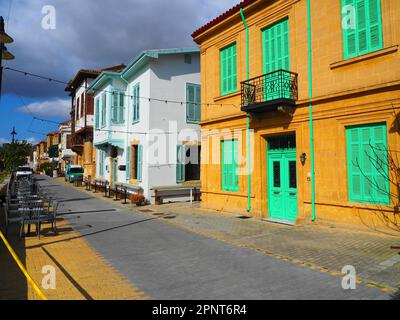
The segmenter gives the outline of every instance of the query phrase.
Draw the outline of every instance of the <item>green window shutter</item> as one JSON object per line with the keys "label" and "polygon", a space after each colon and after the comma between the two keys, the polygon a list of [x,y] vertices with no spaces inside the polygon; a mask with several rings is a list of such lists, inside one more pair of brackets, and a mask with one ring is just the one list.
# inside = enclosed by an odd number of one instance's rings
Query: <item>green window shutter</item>
{"label": "green window shutter", "polygon": [[282,21],[275,24],[264,29],[262,33],[263,45],[264,73],[269,73],[281,69],[290,70],[290,58],[289,27],[289,23],[288,18]]}
{"label": "green window shutter", "polygon": [[126,180],[129,180],[130,178],[130,151],[131,147],[128,145],[125,150],[126,150]]}
{"label": "green window shutter", "polygon": [[124,122],[125,104],[125,94],[122,92],[120,92],[119,95],[119,101],[118,122],[121,124],[125,123]]}
{"label": "green window shutter", "polygon": [[[355,20],[355,29],[347,28],[343,28],[343,36],[344,58],[349,58],[357,56],[378,50],[383,47],[381,11],[381,0],[342,0],[342,9],[346,6],[351,6],[354,8]],[[343,11],[342,19],[349,15],[350,11]]]}
{"label": "green window shutter", "polygon": [[238,149],[238,145],[237,140],[226,140],[222,142],[222,166],[221,170],[222,176],[222,191],[238,191],[238,169],[237,165]]}
{"label": "green window shutter", "polygon": [[348,166],[349,198],[352,201],[372,203],[390,204],[388,172],[387,143],[386,138],[386,124],[373,124],[347,128],[346,131]]}
{"label": "green window shutter", "polygon": [[368,6],[369,28],[369,50],[374,51],[383,48],[382,30],[381,11],[381,5],[380,0],[368,0]]}
{"label": "green window shutter", "polygon": [[118,121],[118,94],[115,92],[114,91],[111,95],[111,105],[112,111],[111,109],[112,115],[112,120],[111,118],[112,123],[117,123]]}
{"label": "green window shutter", "polygon": [[102,107],[101,105],[102,110],[101,125],[104,126],[106,125],[106,93],[103,93],[102,96]]}
{"label": "green window shutter", "polygon": [[95,106],[95,128],[98,129],[99,127],[99,115],[100,117],[99,113],[100,109],[99,111],[99,99],[100,98],[96,99]]}
{"label": "green window shutter", "polygon": [[143,147],[142,145],[138,145],[137,165],[137,179],[138,181],[142,181],[143,157]]}
{"label": "green window shutter", "polygon": [[186,121],[189,122],[199,122],[200,120],[201,106],[201,94],[200,85],[192,84],[187,83],[186,88]]}
{"label": "green window shutter", "polygon": [[132,91],[133,91],[133,112],[132,121],[135,122],[139,121],[140,102],[140,88],[139,84],[138,84],[134,86]]}
{"label": "green window shutter", "polygon": [[196,85],[195,90],[195,107],[194,118],[196,122],[199,122],[201,119],[201,89],[200,85]]}
{"label": "green window shutter", "polygon": [[358,54],[360,54],[364,53],[368,51],[367,36],[367,29],[366,22],[367,24],[366,7],[366,1],[364,0],[356,0],[356,25],[358,37]]}
{"label": "green window shutter", "polygon": [[185,149],[183,145],[177,145],[177,154],[176,173],[176,181],[177,183],[181,183],[184,182],[185,177],[184,168],[185,164],[184,163],[184,149]]}
{"label": "green window shutter", "polygon": [[225,48],[220,51],[220,69],[221,85],[220,83],[221,89],[221,95],[228,94],[237,91],[237,62],[236,43],[235,43]]}

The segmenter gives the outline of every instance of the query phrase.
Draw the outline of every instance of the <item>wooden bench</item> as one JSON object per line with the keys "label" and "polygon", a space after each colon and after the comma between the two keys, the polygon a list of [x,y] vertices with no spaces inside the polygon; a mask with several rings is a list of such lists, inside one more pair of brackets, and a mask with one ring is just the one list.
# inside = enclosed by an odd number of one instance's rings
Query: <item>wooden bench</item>
{"label": "wooden bench", "polygon": [[160,205],[162,204],[165,198],[171,198],[190,197],[190,202],[196,201],[200,201],[201,191],[200,186],[196,184],[197,185],[186,185],[170,186],[166,186],[154,187],[150,189],[154,191],[153,197],[155,197],[155,204]]}
{"label": "wooden bench", "polygon": [[[115,200],[118,200],[118,194],[121,196],[123,196],[124,200],[124,204],[128,203],[127,202],[128,194],[129,196],[134,193],[141,194],[143,193],[143,188],[137,185],[134,185],[126,183],[117,183],[115,187]],[[122,200],[122,198],[120,197],[119,199]]]}

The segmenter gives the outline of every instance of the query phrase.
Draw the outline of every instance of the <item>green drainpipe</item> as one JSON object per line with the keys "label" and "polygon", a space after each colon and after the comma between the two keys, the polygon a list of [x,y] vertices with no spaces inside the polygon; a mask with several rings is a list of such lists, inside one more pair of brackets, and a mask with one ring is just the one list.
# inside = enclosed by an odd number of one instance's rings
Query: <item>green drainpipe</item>
{"label": "green drainpipe", "polygon": [[[251,163],[250,148],[250,116],[248,112],[246,115],[246,144],[247,166],[248,170],[247,175],[247,209],[246,207],[247,212],[251,212],[251,168],[250,161]],[[246,80],[250,79],[249,78],[249,31],[247,23],[242,8],[240,8],[240,13],[242,21],[246,31]]]}
{"label": "green drainpipe", "polygon": [[[312,221],[315,221],[316,217],[315,206],[315,178],[314,155],[314,143],[313,120],[313,106],[311,102],[309,105],[309,113],[310,123],[309,127],[310,133],[310,154],[311,176],[311,191],[312,213]],[[310,4],[311,0],[307,0],[307,18],[308,40],[308,88],[309,98],[311,99],[313,95],[312,72],[312,54],[311,31],[311,19]]]}

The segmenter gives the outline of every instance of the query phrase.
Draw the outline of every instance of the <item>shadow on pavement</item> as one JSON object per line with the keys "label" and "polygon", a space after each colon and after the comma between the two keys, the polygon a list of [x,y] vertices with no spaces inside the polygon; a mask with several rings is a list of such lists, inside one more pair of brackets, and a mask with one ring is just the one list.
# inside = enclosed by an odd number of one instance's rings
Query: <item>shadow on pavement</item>
{"label": "shadow on pavement", "polygon": [[[0,262],[1,266],[0,277],[0,300],[28,300],[28,284],[26,279],[22,272],[13,258],[2,240],[0,240]],[[13,249],[19,258],[22,264],[26,266],[25,238],[19,239],[19,225],[10,225],[8,231],[8,235],[7,239]],[[0,219],[1,217],[1,231],[5,234],[4,222],[5,220],[3,209],[1,207]]]}

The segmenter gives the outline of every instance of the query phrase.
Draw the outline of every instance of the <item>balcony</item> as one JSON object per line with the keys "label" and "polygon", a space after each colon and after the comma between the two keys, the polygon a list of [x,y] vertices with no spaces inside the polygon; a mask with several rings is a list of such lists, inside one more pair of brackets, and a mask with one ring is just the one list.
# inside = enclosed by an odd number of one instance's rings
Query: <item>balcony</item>
{"label": "balcony", "polygon": [[285,70],[278,70],[241,82],[241,110],[247,112],[257,112],[278,111],[282,111],[286,113],[293,114],[296,101],[298,98],[298,74]]}
{"label": "balcony", "polygon": [[79,135],[74,134],[72,137],[72,142],[71,149],[75,152],[80,153],[78,154],[82,153],[84,145],[84,143],[83,138]]}

